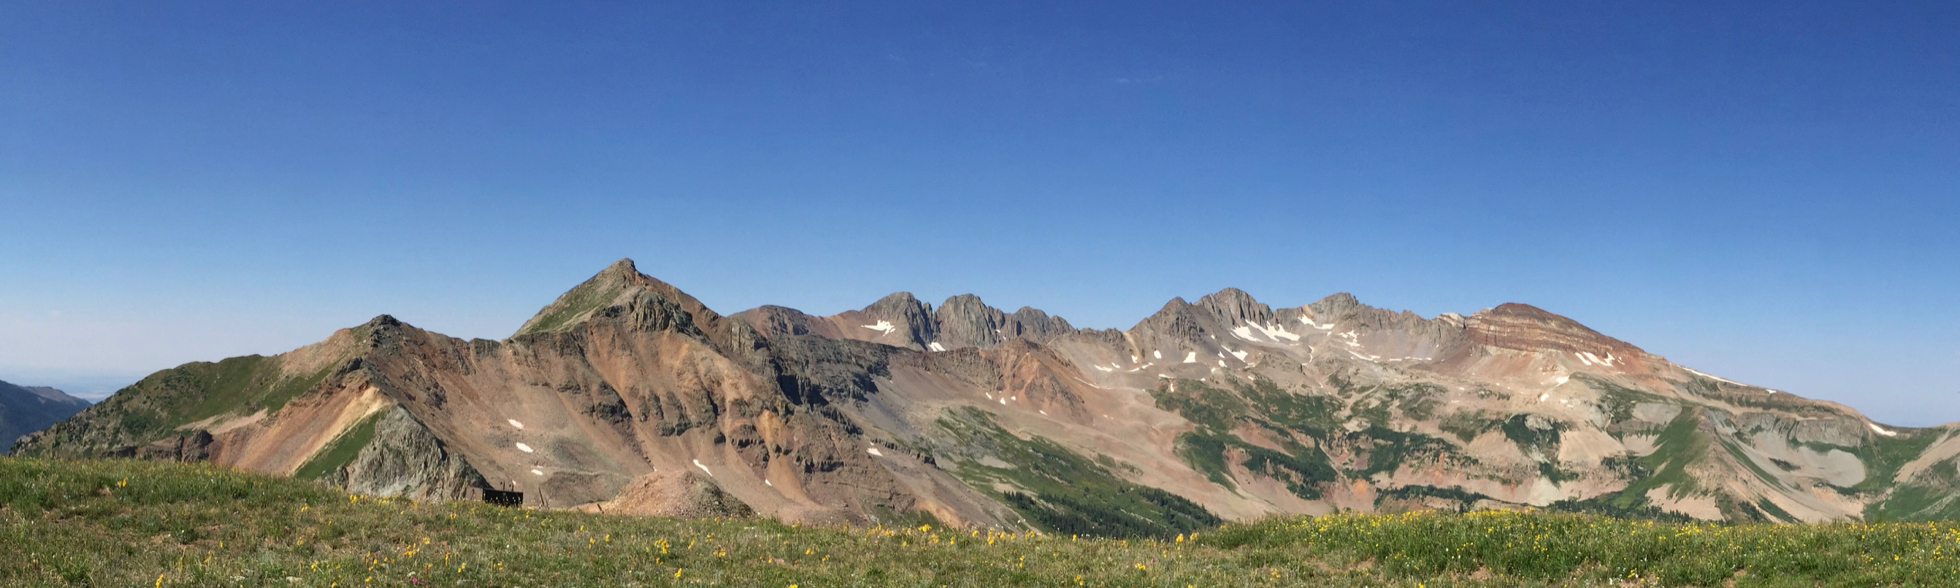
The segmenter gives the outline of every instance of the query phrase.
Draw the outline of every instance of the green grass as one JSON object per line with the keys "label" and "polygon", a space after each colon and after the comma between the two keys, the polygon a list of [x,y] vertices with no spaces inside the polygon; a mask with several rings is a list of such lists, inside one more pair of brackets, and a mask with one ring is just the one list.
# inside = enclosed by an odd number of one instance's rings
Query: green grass
{"label": "green grass", "polygon": [[537,317],[524,328],[516,335],[548,332],[567,329],[579,316],[603,307],[619,296],[625,287],[620,283],[599,277],[595,277],[573,288],[553,303],[557,306],[548,314]]}
{"label": "green grass", "polygon": [[1868,519],[1879,520],[1960,520],[1960,467],[1955,460],[1950,459],[1935,464],[1920,474],[1894,487],[1884,500],[1868,505],[1865,514]]}
{"label": "green grass", "polygon": [[839,587],[1146,586],[1516,587],[1534,586],[1698,586],[1779,587],[1948,586],[1960,583],[1960,527],[1952,523],[1785,525],[1678,524],[1539,512],[1417,513],[1273,518],[1246,524],[1215,525],[1166,540],[1098,538],[946,528],[930,521],[887,527],[799,527],[761,519],[691,520],[620,517],[497,507],[468,503],[427,504],[342,494],[315,483],[239,473],[203,465],[128,461],[68,462],[0,457],[0,586],[757,586]]}
{"label": "green grass", "polygon": [[[982,449],[1011,467],[994,467],[969,459],[958,459],[955,473],[969,484],[1003,501],[1039,528],[1055,533],[1134,537],[1169,537],[1217,524],[1219,519],[1201,506],[1175,494],[1125,481],[1103,466],[1040,436],[1022,439],[998,427],[986,413],[969,407],[951,412],[937,423],[963,446]],[[999,484],[1016,488],[1009,491],[995,490]]]}
{"label": "green grass", "polygon": [[1868,442],[1853,451],[1867,467],[1867,478],[1852,489],[1862,492],[1877,492],[1893,485],[1894,478],[1901,467],[1921,455],[1940,436],[1937,431],[1919,430],[1902,430],[1894,437],[1873,435]]}
{"label": "green grass", "polygon": [[111,435],[88,439],[89,445],[71,443],[77,439],[58,437],[44,440],[45,445],[25,448],[26,453],[60,457],[81,457],[95,455],[124,446],[138,446],[180,433],[178,427],[225,414],[246,415],[262,409],[275,411],[328,378],[337,366],[330,365],[314,373],[290,377],[284,375],[280,358],[252,355],[225,359],[217,362],[195,362],[156,372],[105,400],[99,409],[107,420],[94,430],[108,430]]}
{"label": "green grass", "polygon": [[1372,442],[1372,448],[1368,454],[1367,465],[1359,474],[1365,476],[1381,473],[1393,474],[1408,459],[1447,456],[1463,457],[1455,455],[1454,447],[1442,439],[1418,433],[1399,432],[1378,426],[1373,426],[1365,430],[1349,434],[1349,438],[1355,440],[1358,445]]}
{"label": "green grass", "polygon": [[294,472],[294,477],[309,480],[322,478],[351,462],[372,439],[377,421],[382,417],[380,412],[367,417],[331,441]]}
{"label": "green grass", "polygon": [[1456,437],[1462,442],[1467,443],[1473,440],[1484,432],[1498,428],[1503,425],[1504,420],[1489,418],[1484,410],[1474,411],[1458,411],[1447,414],[1438,423],[1439,429]]}

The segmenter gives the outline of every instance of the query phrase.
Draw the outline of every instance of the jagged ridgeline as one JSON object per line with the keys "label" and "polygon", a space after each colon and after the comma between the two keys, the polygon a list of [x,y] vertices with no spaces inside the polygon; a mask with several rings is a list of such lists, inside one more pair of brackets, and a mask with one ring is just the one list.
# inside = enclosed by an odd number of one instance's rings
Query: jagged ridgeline
{"label": "jagged ridgeline", "polygon": [[1342,293],[1299,307],[1274,309],[1235,289],[1170,303],[1127,330],[1084,330],[1032,307],[1005,313],[968,294],[931,306],[904,292],[830,317],[770,305],[724,317],[623,259],[566,293],[502,341],[455,339],[381,317],[286,354],[189,364],[157,373],[13,447],[20,454],[64,458],[117,456],[212,462],[240,469],[316,479],[357,492],[431,499],[476,499],[489,490],[522,492],[526,504],[622,513],[715,516],[764,515],[797,522],[918,522],[1122,536],[1164,536],[1269,514],[1535,507],[1660,518],[1797,521],[1960,517],[1957,427],[1901,428],[1874,423],[1852,409],[1699,373],[1541,309],[1519,304],[1430,318],[1372,308]]}

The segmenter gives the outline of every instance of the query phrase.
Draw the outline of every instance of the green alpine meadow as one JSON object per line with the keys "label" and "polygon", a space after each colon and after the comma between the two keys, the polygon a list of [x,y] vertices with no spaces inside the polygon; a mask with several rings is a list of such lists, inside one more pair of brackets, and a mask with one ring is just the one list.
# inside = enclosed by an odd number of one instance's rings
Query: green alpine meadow
{"label": "green alpine meadow", "polygon": [[208,465],[116,460],[78,462],[0,457],[0,543],[0,584],[11,586],[687,586],[907,587],[1076,586],[1137,587],[1330,586],[1341,587],[1678,586],[1801,587],[1948,586],[1960,581],[1960,525],[1950,522],[1813,524],[1664,522],[1538,511],[1413,512],[1280,517],[1211,526],[1166,538],[1118,538],[954,528],[927,519],[875,526],[794,525],[764,518],[685,519],[626,516],[352,495],[309,481],[241,473]]}

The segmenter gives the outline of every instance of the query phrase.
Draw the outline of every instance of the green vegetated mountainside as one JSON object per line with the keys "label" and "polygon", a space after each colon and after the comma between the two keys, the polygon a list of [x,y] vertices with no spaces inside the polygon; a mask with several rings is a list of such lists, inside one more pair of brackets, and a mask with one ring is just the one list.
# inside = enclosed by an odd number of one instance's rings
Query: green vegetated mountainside
{"label": "green vegetated mountainside", "polygon": [[521,491],[534,506],[668,513],[676,496],[630,488],[695,488],[787,522],[860,524],[928,520],[963,528],[1036,529],[1068,534],[1170,537],[1229,521],[1284,514],[1540,508],[1653,519],[1743,521],[1919,520],[1955,517],[1957,427],[1885,427],[1846,407],[1698,373],[1550,312],[1519,304],[1429,318],[1371,308],[1346,295],[1276,310],[1233,288],[1190,302],[1178,298],[1127,330],[1078,329],[1035,309],[1001,312],[966,294],[936,307],[899,292],[861,309],[821,318],[774,306],[723,316],[622,259],[547,306],[508,339],[466,341],[416,329],[385,316],[289,354],[190,364],[159,373],[14,447],[24,455],[59,457],[125,456],[210,462],[251,471],[318,479],[355,492],[432,499],[469,498],[488,488]]}
{"label": "green vegetated mountainside", "polygon": [[[62,391],[46,387],[24,387],[0,380],[0,442],[10,446],[12,441],[27,433],[44,428],[62,420],[87,407],[89,402],[68,395]],[[0,454],[4,454],[8,448],[0,446]]]}
{"label": "green vegetated mountainside", "polygon": [[1638,521],[1577,514],[1508,511],[1292,516],[1216,525],[1162,539],[1112,539],[1065,534],[950,528],[926,518],[873,526],[792,525],[769,519],[632,517],[504,507],[468,502],[427,503],[350,495],[320,485],[202,464],[128,460],[81,462],[0,457],[0,544],[0,586],[541,586],[1327,586],[1336,587],[1511,586],[1950,586],[1960,581],[1960,527],[1953,523],[1834,523],[1794,525]]}

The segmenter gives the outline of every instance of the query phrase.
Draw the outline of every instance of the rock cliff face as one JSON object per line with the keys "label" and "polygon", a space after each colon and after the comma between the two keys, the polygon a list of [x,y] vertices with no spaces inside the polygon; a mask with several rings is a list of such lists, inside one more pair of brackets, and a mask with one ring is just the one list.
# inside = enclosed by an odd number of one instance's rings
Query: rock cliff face
{"label": "rock cliff face", "polygon": [[1645,355],[1643,351],[1629,344],[1601,334],[1574,321],[1529,305],[1514,303],[1507,303],[1491,309],[1473,314],[1464,322],[1470,341],[1483,346],[1522,351],[1560,351],[1593,355],[1610,364],[1613,360],[1604,360],[1611,356],[1630,357]]}
{"label": "rock cliff face", "polygon": [[863,309],[825,317],[811,316],[795,310],[776,306],[764,306],[738,313],[734,316],[752,325],[764,336],[809,335],[865,341],[922,351],[945,351],[968,348],[990,348],[1010,340],[1042,342],[1077,332],[1066,320],[1026,306],[1010,314],[987,305],[977,296],[966,294],[950,297],[936,309],[919,301],[911,293],[901,292],[890,295]]}
{"label": "rock cliff face", "polygon": [[353,460],[327,474],[328,481],[355,493],[373,495],[404,496],[425,501],[480,497],[480,490],[491,485],[460,456],[451,454],[442,440],[400,406],[393,406],[374,416],[372,440],[360,447]]}
{"label": "rock cliff face", "polygon": [[1960,516],[1957,426],[1907,430],[1875,423],[1849,408],[1704,375],[1541,309],[1519,304],[1431,318],[1369,307],[1346,293],[1278,310],[1232,288],[1188,302],[1178,297],[1128,330],[1081,330],[1031,307],[1008,314],[966,294],[933,308],[902,292],[858,310],[820,317],[781,307],[762,307],[726,317],[622,260],[567,292],[502,341],[454,339],[383,316],[287,354],[190,364],[156,374],[14,446],[17,452],[58,457],[121,456],[217,462],[239,468],[322,479],[357,492],[468,500],[486,488],[523,491],[530,505],[632,514],[737,516],[747,512],[804,522],[872,522],[929,515],[945,524],[1171,536],[1228,518],[1351,510],[1537,507],[1633,515],[1755,521]]}

